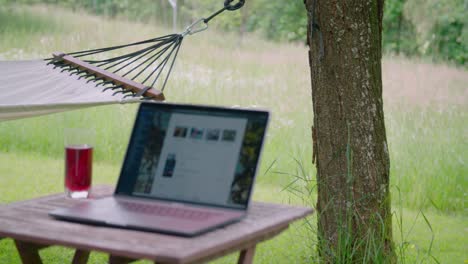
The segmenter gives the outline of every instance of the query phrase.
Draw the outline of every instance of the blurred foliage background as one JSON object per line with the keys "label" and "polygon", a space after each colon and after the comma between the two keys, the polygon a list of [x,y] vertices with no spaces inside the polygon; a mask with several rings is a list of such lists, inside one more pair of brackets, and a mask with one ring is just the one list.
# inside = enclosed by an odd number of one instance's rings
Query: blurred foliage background
{"label": "blurred foliage background", "polygon": [[[386,0],[385,4],[383,45],[386,53],[410,57],[417,57],[429,59],[434,62],[445,62],[466,67],[468,52],[468,30],[466,26],[468,22],[468,0]],[[205,0],[201,1],[185,0],[69,0],[0,0],[0,6],[6,3],[31,4],[52,4],[71,9],[77,12],[83,9],[98,15],[123,18],[143,22],[153,22],[173,26],[173,8],[170,2],[177,3],[177,29],[181,30],[193,21],[201,17],[206,17],[223,6],[224,0]],[[228,16],[224,15],[217,17],[215,22],[211,22],[210,26],[223,30],[236,31],[241,35],[248,33],[255,33],[263,35],[267,39],[278,41],[290,41],[305,42],[306,37],[307,14],[302,0],[283,1],[261,0],[246,0],[245,7],[239,12],[234,12]]]}

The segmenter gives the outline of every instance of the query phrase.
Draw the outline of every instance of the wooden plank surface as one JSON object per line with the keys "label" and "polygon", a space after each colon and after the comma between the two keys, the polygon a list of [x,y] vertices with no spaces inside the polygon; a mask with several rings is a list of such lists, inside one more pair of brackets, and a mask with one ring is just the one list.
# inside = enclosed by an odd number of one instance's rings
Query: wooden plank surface
{"label": "wooden plank surface", "polygon": [[[153,260],[159,263],[187,263],[204,261],[253,246],[258,242],[271,238],[287,228],[290,222],[304,217],[313,212],[310,208],[273,204],[253,202],[247,217],[239,222],[193,238],[187,238],[154,233],[106,227],[88,225],[56,220],[48,216],[48,212],[59,207],[71,206],[82,201],[66,198],[64,194],[59,194],[36,199],[10,204],[0,209],[0,237],[11,237],[24,241],[28,241],[41,244],[61,245],[84,250],[96,250],[106,252],[116,256],[139,259],[143,258]],[[112,193],[112,187],[93,188],[91,197],[102,197]]]}

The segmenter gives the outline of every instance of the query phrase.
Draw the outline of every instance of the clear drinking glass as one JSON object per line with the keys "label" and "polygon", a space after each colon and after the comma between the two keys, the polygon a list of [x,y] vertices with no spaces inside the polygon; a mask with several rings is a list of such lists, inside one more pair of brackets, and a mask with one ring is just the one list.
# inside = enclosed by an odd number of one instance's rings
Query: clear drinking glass
{"label": "clear drinking glass", "polygon": [[94,130],[86,128],[67,128],[64,132],[65,154],[65,181],[64,179],[65,190],[68,196],[72,198],[87,198],[91,187],[92,177],[92,163],[94,140]]}

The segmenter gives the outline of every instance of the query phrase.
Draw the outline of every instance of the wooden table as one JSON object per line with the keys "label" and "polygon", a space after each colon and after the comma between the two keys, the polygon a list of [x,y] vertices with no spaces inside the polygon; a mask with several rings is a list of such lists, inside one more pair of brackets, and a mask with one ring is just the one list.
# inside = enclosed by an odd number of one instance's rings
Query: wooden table
{"label": "wooden table", "polygon": [[[54,245],[69,247],[76,249],[72,264],[87,263],[90,251],[101,251],[109,254],[109,263],[127,263],[140,259],[146,259],[160,263],[202,263],[240,250],[239,263],[252,263],[257,243],[272,238],[288,228],[290,223],[312,213],[310,208],[264,203],[252,202],[247,218],[239,222],[193,238],[187,238],[154,233],[106,227],[88,225],[56,220],[48,216],[48,212],[59,207],[70,206],[80,201],[66,198],[64,194],[57,194],[35,199],[14,203],[0,207],[0,237],[13,238],[23,263],[42,264],[38,251],[43,248]],[[91,193],[91,198],[103,197],[112,194],[112,188],[108,186],[99,186],[94,188]]]}

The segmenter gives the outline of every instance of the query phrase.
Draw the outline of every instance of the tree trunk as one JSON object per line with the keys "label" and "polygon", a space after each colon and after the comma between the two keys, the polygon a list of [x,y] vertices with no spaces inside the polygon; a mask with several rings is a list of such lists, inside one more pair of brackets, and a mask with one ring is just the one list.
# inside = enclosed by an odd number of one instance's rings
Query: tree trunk
{"label": "tree trunk", "polygon": [[358,0],[338,1],[305,0],[309,23],[308,28],[309,59],[312,85],[312,99],[314,115],[313,140],[314,153],[317,169],[318,197],[317,205],[318,221],[318,249],[321,260],[325,263],[394,263],[396,260],[393,248],[391,209],[389,186],[389,158],[384,121],[382,94],[381,59],[382,52],[381,47],[383,0],[365,1]]}

